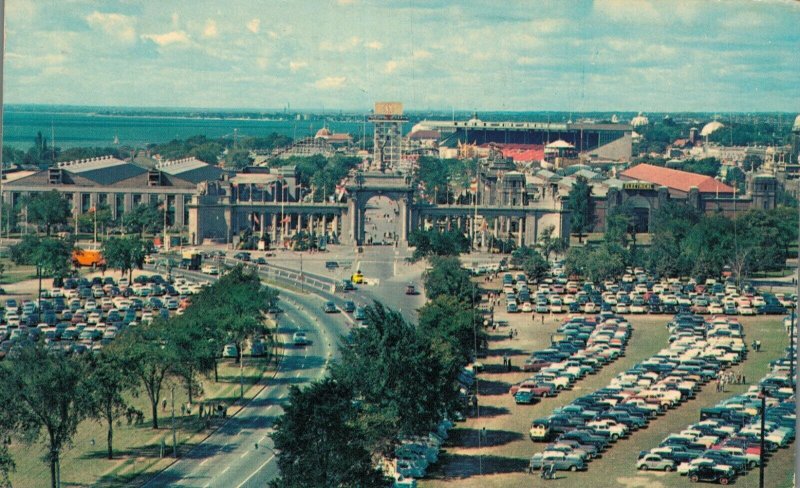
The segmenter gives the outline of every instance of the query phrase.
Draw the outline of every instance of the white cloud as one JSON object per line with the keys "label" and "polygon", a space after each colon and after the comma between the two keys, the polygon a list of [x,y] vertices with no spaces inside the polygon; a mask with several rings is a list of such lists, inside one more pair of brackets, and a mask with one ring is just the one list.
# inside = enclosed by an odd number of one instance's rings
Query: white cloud
{"label": "white cloud", "polygon": [[250,32],[254,33],[254,34],[259,32],[261,20],[257,18],[254,18],[252,19],[246,23],[246,27]]}
{"label": "white cloud", "polygon": [[348,39],[339,41],[335,43],[328,40],[324,40],[319,43],[319,49],[323,51],[342,52],[340,53],[351,51],[358,47],[362,43],[362,39],[358,36],[352,36]]}
{"label": "white cloud", "polygon": [[308,63],[305,61],[300,60],[294,61],[290,61],[289,66],[290,71],[295,72],[307,67]]}
{"label": "white cloud", "polygon": [[353,5],[355,2],[355,0],[337,0],[337,2],[338,4],[343,6],[348,5]]}
{"label": "white cloud", "polygon": [[103,13],[95,11],[86,17],[87,23],[94,28],[99,28],[106,34],[126,43],[133,43],[136,39],[136,32],[134,27],[135,19],[124,15],[113,13]]}
{"label": "white cloud", "polygon": [[268,64],[268,59],[263,57],[260,57],[256,59],[256,65],[262,70],[267,68]]}
{"label": "white cloud", "polygon": [[171,15],[171,21],[173,28],[178,28],[180,18],[178,12],[173,12]]}
{"label": "white cloud", "polygon": [[432,57],[432,55],[429,51],[422,49],[423,50],[418,50],[414,51],[412,57],[415,59],[428,59]]}
{"label": "white cloud", "polygon": [[166,46],[174,44],[189,44],[189,38],[185,31],[173,31],[161,34],[145,34],[140,37],[150,40],[160,46]]}
{"label": "white cloud", "polygon": [[384,73],[389,74],[394,73],[397,69],[399,67],[399,63],[397,61],[391,60],[387,62],[386,62],[384,66]]}
{"label": "white cloud", "polygon": [[379,50],[383,48],[383,44],[381,42],[377,41],[371,41],[367,43],[364,46],[370,49],[377,50]]}
{"label": "white cloud", "polygon": [[314,86],[319,89],[332,89],[341,88],[344,84],[347,78],[343,76],[339,77],[335,76],[330,76],[317,80],[314,84]]}
{"label": "white cloud", "polygon": [[203,37],[210,38],[216,38],[219,34],[217,25],[216,21],[209,19],[206,23],[203,32]]}

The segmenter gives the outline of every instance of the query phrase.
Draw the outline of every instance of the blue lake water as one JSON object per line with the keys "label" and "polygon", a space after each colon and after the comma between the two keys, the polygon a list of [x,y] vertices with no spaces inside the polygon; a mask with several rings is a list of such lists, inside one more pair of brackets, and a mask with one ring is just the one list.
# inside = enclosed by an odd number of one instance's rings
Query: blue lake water
{"label": "blue lake water", "polygon": [[[6,108],[3,119],[4,126],[3,144],[24,150],[33,145],[37,132],[41,132],[49,143],[54,137],[56,146],[64,148],[80,146],[87,147],[106,147],[112,145],[116,136],[121,145],[141,147],[148,143],[166,142],[173,139],[183,139],[197,135],[204,135],[211,138],[232,137],[236,128],[240,137],[254,137],[265,136],[273,132],[297,138],[312,135],[325,124],[334,131],[360,135],[364,129],[363,124],[352,122],[326,122],[322,119],[306,121],[220,119],[206,119],[181,117],[121,116],[98,115],[90,113],[68,113],[29,111],[16,111]],[[366,130],[369,137],[373,128],[367,124]]]}

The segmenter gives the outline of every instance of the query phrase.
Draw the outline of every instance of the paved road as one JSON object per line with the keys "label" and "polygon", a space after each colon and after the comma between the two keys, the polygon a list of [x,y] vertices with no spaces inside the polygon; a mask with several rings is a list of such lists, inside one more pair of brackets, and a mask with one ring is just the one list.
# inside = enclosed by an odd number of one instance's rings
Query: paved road
{"label": "paved road", "polygon": [[236,416],[232,418],[216,432],[174,464],[149,481],[145,486],[152,487],[168,486],[238,488],[253,486],[263,486],[277,475],[277,467],[270,437],[272,423],[282,412],[281,406],[287,399],[289,386],[314,380],[323,376],[328,363],[337,353],[336,343],[338,336],[348,330],[344,314],[324,315],[321,311],[322,300],[317,297],[304,296],[282,291],[282,307],[285,312],[279,318],[279,332],[286,341],[298,327],[308,331],[313,344],[305,348],[288,348],[275,378],[268,381],[268,385]]}
{"label": "paved road", "polygon": [[[360,268],[367,277],[377,281],[378,285],[363,285],[353,292],[334,294],[313,290],[317,295],[303,295],[281,290],[282,307],[286,312],[279,318],[280,332],[286,341],[296,329],[302,328],[309,331],[314,343],[305,349],[288,349],[275,378],[241,412],[189,453],[147,483],[147,487],[171,486],[229,488],[262,487],[279,474],[270,436],[272,423],[280,415],[291,385],[305,383],[322,377],[330,360],[338,357],[337,338],[349,331],[350,318],[344,314],[325,314],[320,310],[324,300],[334,299],[340,306],[347,299],[366,305],[377,299],[392,309],[400,310],[407,320],[417,320],[417,310],[424,302],[424,294],[410,296],[405,294],[406,283],[413,282],[421,289],[421,275],[424,269],[422,264],[410,265],[405,263],[405,255],[393,247],[366,247],[364,253],[352,259],[352,270]],[[289,269],[299,270],[299,261],[288,259],[279,263]],[[319,276],[337,279],[341,277],[325,271],[320,261]],[[338,274],[346,275],[349,270],[339,270]]]}

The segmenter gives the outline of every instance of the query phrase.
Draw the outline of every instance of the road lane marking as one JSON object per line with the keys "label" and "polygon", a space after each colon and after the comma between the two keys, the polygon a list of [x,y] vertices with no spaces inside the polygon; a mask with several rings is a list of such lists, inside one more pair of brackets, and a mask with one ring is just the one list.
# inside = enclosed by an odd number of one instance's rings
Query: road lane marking
{"label": "road lane marking", "polygon": [[275,456],[273,453],[267,460],[263,463],[250,475],[240,484],[236,488],[240,488],[242,487],[259,472],[263,469],[263,467],[269,464]]}
{"label": "road lane marking", "polygon": [[227,467],[221,471],[221,474],[224,474],[226,472],[230,469],[230,466]]}
{"label": "road lane marking", "polygon": [[247,451],[243,453],[240,457],[241,458],[243,458],[250,454],[250,451]]}
{"label": "road lane marking", "polygon": [[207,458],[198,464],[201,466],[207,463],[211,458],[210,456],[209,458]]}

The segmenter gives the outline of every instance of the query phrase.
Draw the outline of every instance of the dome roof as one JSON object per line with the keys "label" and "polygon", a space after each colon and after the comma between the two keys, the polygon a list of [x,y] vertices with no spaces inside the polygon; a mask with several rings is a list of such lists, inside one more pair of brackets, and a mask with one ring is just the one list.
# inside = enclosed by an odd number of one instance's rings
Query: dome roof
{"label": "dome roof", "polygon": [[560,139],[546,145],[547,150],[548,149],[573,149],[575,146],[563,140]]}
{"label": "dome roof", "polygon": [[328,137],[332,134],[331,133],[326,127],[323,127],[316,132],[315,137],[316,138],[323,138]]}
{"label": "dome roof", "polygon": [[416,124],[411,128],[410,133],[426,130],[431,130],[430,126],[425,124],[425,120]]}
{"label": "dome roof", "polygon": [[700,136],[708,136],[719,129],[723,128],[725,125],[720,122],[715,120],[715,121],[710,122],[704,126],[700,132]]}
{"label": "dome roof", "polygon": [[798,115],[795,119],[792,130],[798,132],[800,132],[800,115]]}
{"label": "dome roof", "polygon": [[633,127],[637,127],[644,126],[649,124],[649,119],[640,112],[637,116],[632,119],[630,123]]}

